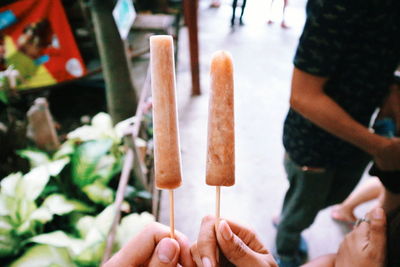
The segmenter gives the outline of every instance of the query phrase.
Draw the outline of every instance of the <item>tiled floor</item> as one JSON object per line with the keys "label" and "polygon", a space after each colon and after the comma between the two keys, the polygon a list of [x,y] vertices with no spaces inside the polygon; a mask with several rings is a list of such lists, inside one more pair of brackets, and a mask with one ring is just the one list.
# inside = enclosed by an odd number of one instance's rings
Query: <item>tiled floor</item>
{"label": "tiled floor", "polygon": [[[207,8],[211,0],[201,0],[199,10],[199,29],[202,96],[190,97],[190,74],[186,28],[181,30],[179,63],[177,76],[179,96],[178,102],[179,110],[181,143],[184,181],[183,186],[176,190],[175,205],[176,228],[186,234],[193,242],[196,238],[201,220],[204,215],[214,213],[215,189],[205,185],[206,133],[207,127],[209,79],[208,75],[211,55],[214,51],[222,49],[232,52],[235,65],[236,157],[236,184],[232,187],[222,189],[222,200],[221,213],[222,217],[236,220],[252,227],[260,236],[268,248],[272,248],[276,232],[271,223],[272,216],[279,213],[283,198],[288,185],[286,179],[282,163],[284,150],[281,141],[283,121],[287,111],[292,67],[292,59],[305,19],[305,0],[291,0],[287,13],[287,23],[292,26],[288,31],[280,28],[280,7],[282,1],[276,0],[271,17],[278,21],[272,25],[267,25],[270,1],[260,0],[249,0],[244,17],[245,26],[230,28],[231,1],[227,0],[217,9]],[[345,229],[330,220],[329,209],[321,212],[312,226],[304,234],[310,245],[310,258],[336,251]],[[161,222],[168,224],[168,194],[163,194]],[[356,213],[361,214],[372,205],[370,203],[359,208]]]}

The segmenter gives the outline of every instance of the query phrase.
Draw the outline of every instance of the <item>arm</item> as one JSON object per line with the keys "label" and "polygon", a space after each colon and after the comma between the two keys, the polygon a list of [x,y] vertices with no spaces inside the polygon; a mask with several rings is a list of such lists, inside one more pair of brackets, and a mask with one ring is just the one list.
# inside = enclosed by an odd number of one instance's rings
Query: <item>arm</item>
{"label": "arm", "polygon": [[309,74],[295,67],[293,74],[290,103],[292,108],[317,125],[334,135],[358,147],[373,156],[378,165],[385,170],[389,170],[400,169],[400,144],[399,140],[382,137],[371,132],[364,126],[356,121],[341,107],[323,91],[327,78],[320,77]]}

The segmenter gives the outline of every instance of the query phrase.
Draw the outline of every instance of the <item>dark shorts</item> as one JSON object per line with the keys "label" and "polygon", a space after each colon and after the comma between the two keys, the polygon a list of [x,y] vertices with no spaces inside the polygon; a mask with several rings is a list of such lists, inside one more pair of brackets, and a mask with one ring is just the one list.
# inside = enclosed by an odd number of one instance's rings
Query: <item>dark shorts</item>
{"label": "dark shorts", "polygon": [[396,194],[400,194],[400,171],[383,171],[381,170],[374,164],[369,171],[370,176],[377,176],[380,180],[386,189],[392,193]]}

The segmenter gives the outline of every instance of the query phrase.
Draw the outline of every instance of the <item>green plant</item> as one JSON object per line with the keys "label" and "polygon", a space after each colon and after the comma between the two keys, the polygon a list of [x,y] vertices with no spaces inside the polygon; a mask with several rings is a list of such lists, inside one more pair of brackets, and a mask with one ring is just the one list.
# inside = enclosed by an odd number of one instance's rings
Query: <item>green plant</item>
{"label": "green plant", "polygon": [[[106,238],[115,212],[113,205],[117,183],[117,178],[122,166],[124,148],[122,142],[122,129],[132,121],[125,121],[113,127],[109,116],[103,112],[93,118],[91,124],[80,127],[68,134],[68,138],[57,151],[50,153],[33,148],[19,150],[17,155],[28,160],[32,169],[26,174],[14,173],[2,179],[0,185],[0,258],[14,259],[22,254],[20,258],[13,262],[11,266],[31,266],[29,262],[34,262],[36,266],[98,266],[104,251]],[[119,248],[129,238],[146,223],[155,219],[150,215],[145,213],[141,215],[133,214],[123,217],[117,233],[115,248]],[[124,195],[128,202],[124,202],[124,210],[137,210],[135,200],[151,198],[151,194],[130,185]]]}

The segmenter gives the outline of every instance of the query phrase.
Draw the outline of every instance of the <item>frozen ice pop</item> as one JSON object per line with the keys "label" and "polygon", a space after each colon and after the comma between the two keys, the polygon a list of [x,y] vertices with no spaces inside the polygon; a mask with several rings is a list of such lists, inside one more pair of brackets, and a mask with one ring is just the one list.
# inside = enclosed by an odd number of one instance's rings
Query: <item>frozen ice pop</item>
{"label": "frozen ice pop", "polygon": [[209,104],[208,131],[208,141],[206,175],[206,184],[214,186],[232,186],[235,182],[235,145],[234,122],[234,93],[233,70],[233,64],[231,55],[227,52],[223,51],[218,51],[213,56],[211,64],[211,88]]}
{"label": "frozen ice pop", "polygon": [[174,56],[173,40],[171,36],[163,35],[157,35],[150,38],[150,54],[152,95],[153,103],[154,150],[155,176],[156,186],[161,189],[174,189],[180,186],[182,178],[181,169],[181,164],[177,115]]}

